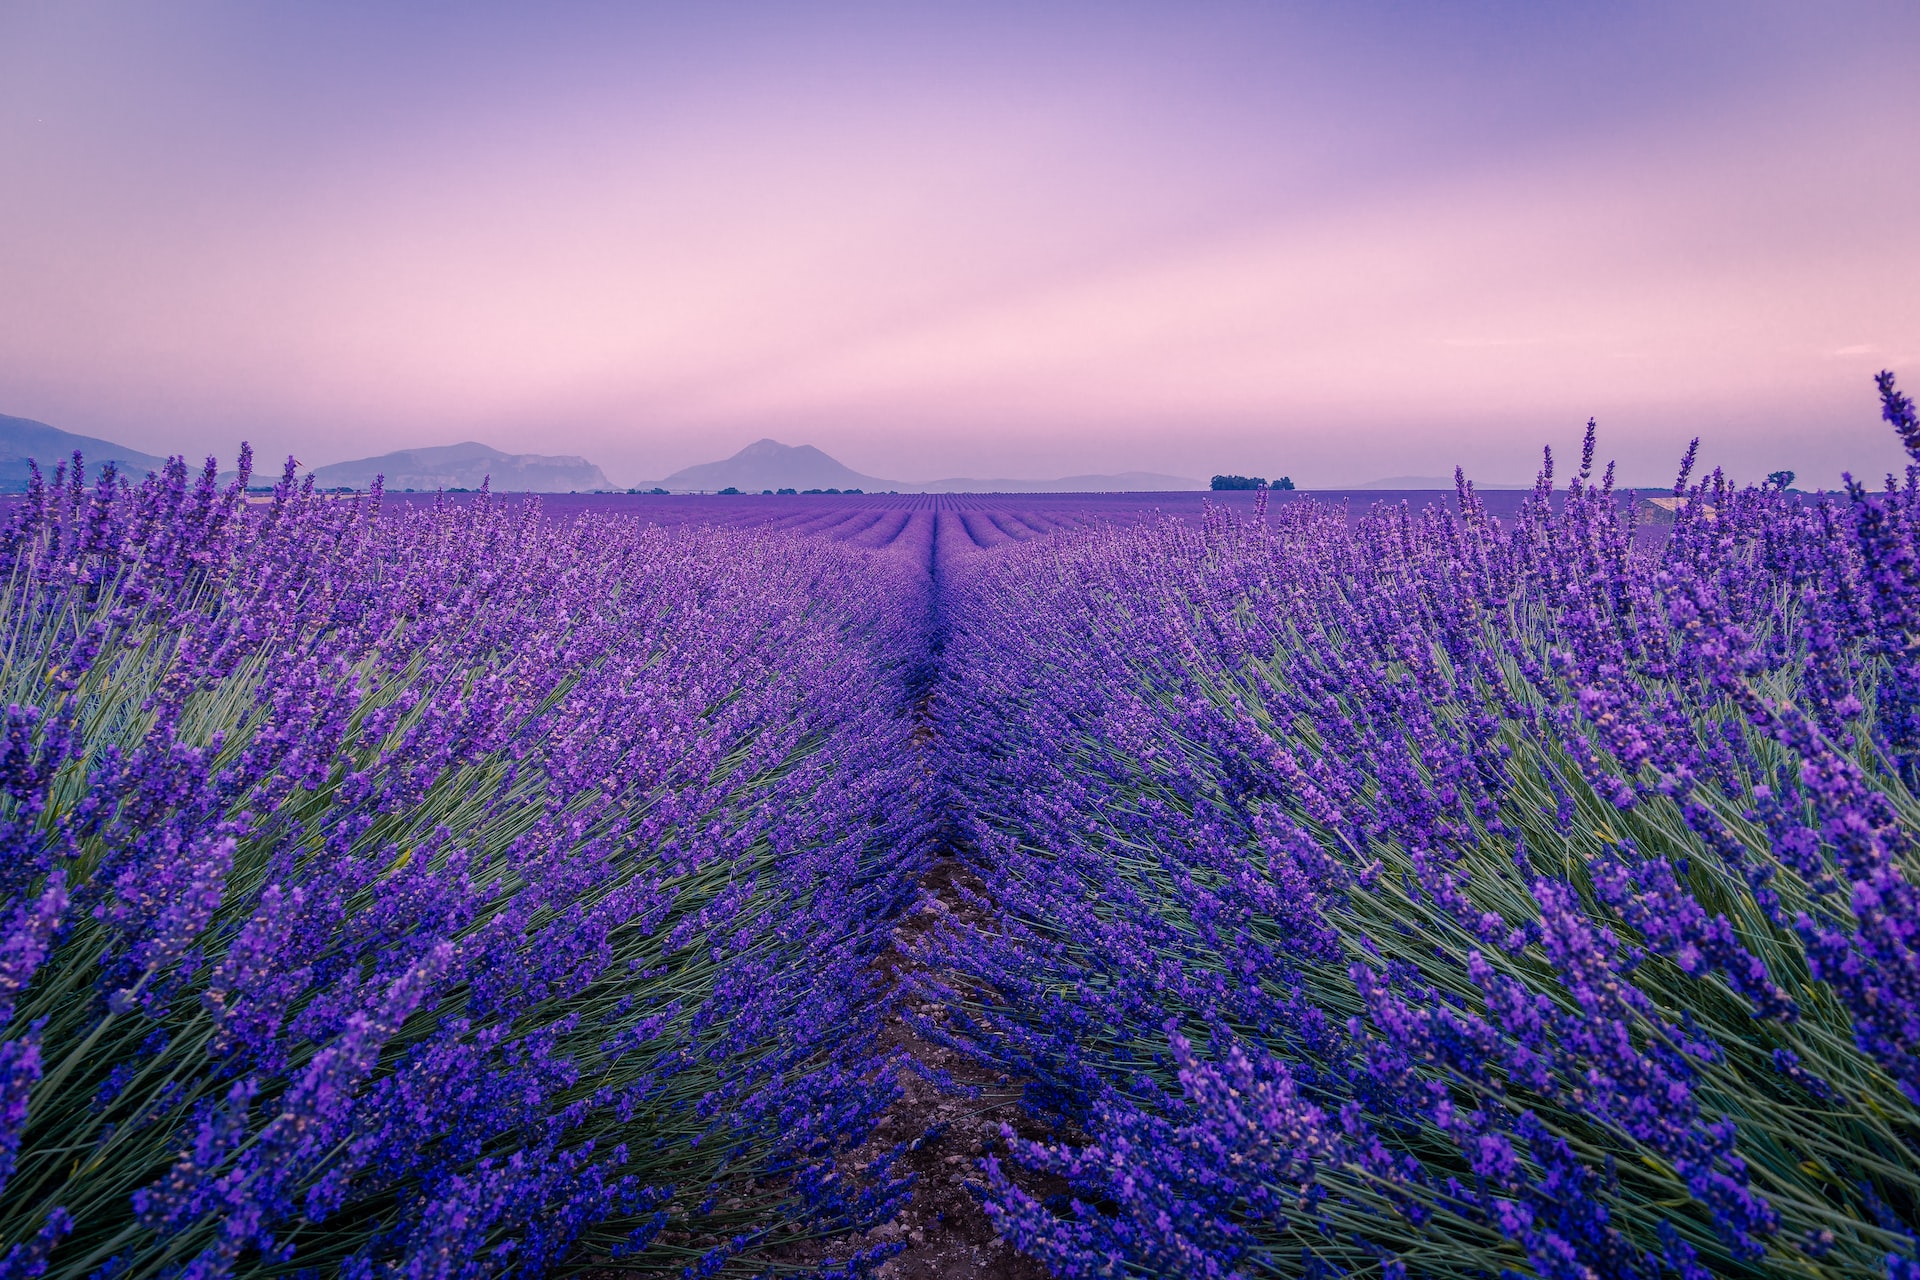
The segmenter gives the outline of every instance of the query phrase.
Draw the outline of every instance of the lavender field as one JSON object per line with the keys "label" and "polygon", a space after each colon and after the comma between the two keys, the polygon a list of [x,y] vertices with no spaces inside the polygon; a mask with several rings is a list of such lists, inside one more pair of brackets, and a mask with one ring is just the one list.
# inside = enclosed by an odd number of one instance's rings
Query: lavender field
{"label": "lavender field", "polygon": [[949,1121],[901,1107],[913,1085],[989,1134],[953,1171],[1025,1272],[1069,1276],[1920,1276],[1920,421],[1885,378],[1882,410],[1917,460],[1902,480],[1805,495],[1682,472],[1672,512],[1615,489],[1593,454],[1527,493],[773,497],[322,495],[286,476],[268,498],[178,465],[139,481],[66,463],[10,508],[1,548],[0,1277],[60,1277],[931,1274],[893,1225],[929,1187],[912,1158]]}

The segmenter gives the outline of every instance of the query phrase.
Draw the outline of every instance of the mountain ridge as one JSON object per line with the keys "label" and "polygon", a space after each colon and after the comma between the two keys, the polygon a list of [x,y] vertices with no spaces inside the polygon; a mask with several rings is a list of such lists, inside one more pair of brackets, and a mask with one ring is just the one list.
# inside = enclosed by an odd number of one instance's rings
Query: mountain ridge
{"label": "mountain ridge", "polygon": [[752,442],[727,459],[681,468],[659,484],[674,491],[718,490],[729,486],[757,491],[768,488],[899,488],[894,482],[858,473],[812,445],[789,446],[767,437]]}
{"label": "mountain ridge", "polygon": [[1142,471],[1107,474],[1086,474],[1038,480],[956,477],[923,482],[896,481],[859,473],[812,445],[791,446],[763,436],[726,459],[684,467],[660,481],[636,487],[662,487],[676,492],[711,491],[732,487],[752,492],[782,488],[922,492],[1056,492],[1173,491],[1205,489],[1207,484],[1196,479]]}
{"label": "mountain ridge", "polygon": [[376,476],[384,476],[383,485],[389,490],[477,489],[486,481],[498,492],[553,492],[608,490],[615,488],[599,466],[578,455],[510,454],[472,440],[453,445],[404,449],[372,457],[348,460],[311,469],[316,487],[366,489]]}
{"label": "mountain ridge", "polygon": [[101,466],[112,461],[120,473],[137,481],[147,472],[163,469],[167,460],[95,437],[68,432],[31,418],[0,415],[0,491],[24,490],[30,480],[29,459],[38,464],[45,479],[50,479],[54,467],[69,461],[77,449],[90,475],[97,478]]}
{"label": "mountain ridge", "polygon": [[[643,483],[639,488],[661,487],[680,492],[714,491],[730,487],[756,492],[767,489],[854,489],[913,493],[1118,492],[1187,491],[1207,488],[1201,480],[1153,472],[1090,473],[1045,479],[951,477],[921,482],[890,480],[857,472],[813,445],[790,446],[765,436],[726,459],[684,467],[657,484]],[[499,492],[618,491],[600,467],[580,455],[511,454],[473,440],[451,445],[423,446],[301,469],[321,489],[365,489],[380,475],[387,490],[477,489],[485,481]],[[36,460],[46,476],[78,448],[92,473],[109,460],[131,479],[165,467],[166,459],[98,438],[71,433],[33,419],[0,415],[0,490],[23,490],[29,479],[28,459]],[[270,479],[270,468],[256,471],[256,483]]]}
{"label": "mountain ridge", "polygon": [[[317,487],[364,489],[383,473],[385,487],[392,490],[473,489],[489,479],[497,491],[559,492],[615,489],[600,467],[577,455],[511,454],[476,442],[406,449],[372,457],[347,460],[308,469]],[[90,474],[97,477],[101,466],[111,461],[130,480],[164,468],[168,460],[103,439],[68,432],[34,419],[0,414],[0,491],[22,491],[31,479],[30,461],[37,464],[46,478],[78,449]],[[255,471],[255,483],[271,479],[267,471]]]}

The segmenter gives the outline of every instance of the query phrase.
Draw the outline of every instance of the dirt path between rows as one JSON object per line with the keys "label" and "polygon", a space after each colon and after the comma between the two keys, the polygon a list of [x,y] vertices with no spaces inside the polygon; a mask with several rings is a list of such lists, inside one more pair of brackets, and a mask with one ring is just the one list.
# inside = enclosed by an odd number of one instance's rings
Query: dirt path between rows
{"label": "dirt path between rows", "polygon": [[[936,812],[940,832],[916,907],[896,925],[891,949],[880,959],[890,997],[898,1000],[882,1047],[967,1088],[966,1095],[944,1089],[911,1069],[901,1071],[902,1093],[855,1160],[869,1160],[901,1142],[921,1139],[896,1168],[917,1176],[910,1201],[894,1219],[867,1234],[869,1239],[901,1241],[906,1248],[879,1268],[881,1280],[1046,1280],[1047,1270],[1000,1239],[977,1196],[980,1157],[1003,1146],[999,1127],[1007,1123],[1021,1130],[1020,1083],[994,1073],[963,1054],[917,1035],[909,1015],[938,1015],[936,1004],[907,1005],[913,975],[926,972],[926,935],[945,925],[991,929],[992,922],[962,899],[961,888],[977,892],[984,887],[965,867],[957,824],[950,813]],[[915,746],[924,753],[938,807],[954,803],[939,777],[943,763],[935,705],[941,694],[946,637],[942,540],[972,535],[937,518],[930,548],[926,664],[914,680]]]}
{"label": "dirt path between rows", "polygon": [[[853,1161],[861,1164],[901,1142],[924,1138],[895,1168],[917,1176],[911,1200],[893,1220],[867,1234],[870,1242],[901,1241],[906,1248],[876,1272],[884,1280],[956,1280],[966,1276],[989,1280],[1044,1280],[1049,1272],[1000,1240],[972,1187],[979,1185],[978,1159],[989,1151],[1002,1148],[1000,1125],[1017,1121],[1020,1084],[995,1075],[957,1052],[919,1037],[901,1012],[897,1012],[883,1044],[888,1051],[909,1056],[931,1071],[979,1091],[975,1097],[957,1096],[909,1069],[901,1073],[902,1094]],[[955,858],[938,859],[923,881],[923,899],[918,909],[899,924],[895,949],[886,959],[896,983],[922,966],[914,944],[946,916],[968,912],[955,888],[970,878]],[[938,1007],[924,1004],[913,1011],[933,1015]]]}
{"label": "dirt path between rows", "polygon": [[[911,1020],[915,1015],[937,1020],[941,1005],[912,999],[913,976],[929,973],[929,934],[944,927],[991,929],[992,919],[964,899],[963,890],[977,897],[984,887],[968,868],[950,822],[944,823],[915,904],[895,925],[890,947],[875,960],[883,999],[893,1007],[878,1047],[882,1054],[902,1063],[898,1076],[901,1094],[862,1145],[840,1159],[841,1168],[860,1171],[902,1144],[913,1144],[891,1169],[894,1176],[914,1175],[910,1201],[890,1220],[865,1233],[807,1242],[778,1252],[781,1262],[806,1264],[896,1242],[904,1247],[874,1271],[879,1280],[1047,1280],[1049,1271],[999,1238],[976,1192],[983,1181],[977,1164],[983,1155],[1004,1149],[1000,1128],[1005,1123],[1025,1137],[1040,1137],[1040,1129],[1020,1111],[1021,1082],[997,1074],[960,1052],[919,1036]],[[930,708],[935,692],[929,688],[915,701],[916,745],[925,752],[930,774],[939,770],[938,744]],[[948,1078],[962,1088],[942,1088],[927,1076]]]}

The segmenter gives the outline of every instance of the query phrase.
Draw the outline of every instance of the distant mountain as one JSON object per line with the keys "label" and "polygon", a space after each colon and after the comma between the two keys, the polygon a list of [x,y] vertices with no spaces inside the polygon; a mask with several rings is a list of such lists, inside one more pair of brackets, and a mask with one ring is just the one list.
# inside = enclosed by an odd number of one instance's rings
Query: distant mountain
{"label": "distant mountain", "polygon": [[753,442],[726,460],[687,467],[668,476],[661,486],[674,491],[715,491],[728,487],[757,492],[765,489],[794,488],[859,488],[867,490],[898,489],[898,484],[857,473],[811,445],[791,446],[766,438]]}
{"label": "distant mountain", "polygon": [[696,491],[711,492],[730,487],[750,492],[782,488],[917,492],[1078,492],[1190,490],[1206,488],[1202,481],[1147,472],[1128,472],[1115,475],[1083,475],[1043,480],[952,478],[928,482],[905,482],[878,478],[855,471],[812,445],[792,446],[761,438],[726,460],[683,468],[658,484],[675,492]]}
{"label": "distant mountain", "polygon": [[70,433],[31,419],[0,415],[0,491],[24,490],[30,477],[28,459],[36,461],[48,479],[56,465],[69,461],[75,449],[80,451],[90,476],[98,476],[98,469],[111,460],[122,474],[137,482],[148,472],[163,469],[166,460],[103,440]]}
{"label": "distant mountain", "polygon": [[509,454],[478,443],[470,443],[403,450],[377,457],[341,462],[315,468],[312,474],[317,487],[366,489],[377,476],[384,476],[384,487],[390,491],[406,490],[476,489],[489,478],[494,492],[563,492],[614,488],[598,466],[581,457],[567,455]]}

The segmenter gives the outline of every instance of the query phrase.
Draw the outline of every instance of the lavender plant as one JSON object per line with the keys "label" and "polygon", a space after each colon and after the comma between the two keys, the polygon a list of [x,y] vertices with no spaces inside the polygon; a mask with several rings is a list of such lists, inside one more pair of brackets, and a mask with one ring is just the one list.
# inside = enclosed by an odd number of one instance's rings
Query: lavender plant
{"label": "lavender plant", "polygon": [[[1913,1276],[1920,1211],[1920,802],[1920,641],[1920,465],[1884,488],[1805,497],[1683,472],[1670,538],[1638,538],[1632,501],[1594,473],[1592,424],[1578,475],[1560,491],[1549,454],[1534,493],[1511,524],[1492,518],[1462,478],[1454,510],[1379,507],[1355,520],[1322,504],[1066,536],[967,560],[948,575],[943,725],[987,925],[950,924],[928,957],[952,977],[921,986],[947,1006],[921,1028],[1026,1081],[1028,1109],[1053,1130],[983,1162],[987,1207],[1005,1232],[1059,1275]],[[1883,412],[1920,461],[1912,404],[1882,375]]]}
{"label": "lavender plant", "polygon": [[918,648],[925,574],[899,557],[753,533],[669,533],[601,515],[560,524],[488,499],[381,515],[380,497],[324,498],[286,474],[267,501],[247,500],[248,458],[231,486],[177,464],[135,486],[106,469],[89,486],[77,457],[13,509],[0,560],[0,1276],[531,1275],[578,1264],[708,1274],[765,1268],[783,1245],[880,1221],[906,1191],[883,1158],[857,1174],[838,1163],[893,1095],[892,1063],[877,1050],[876,955],[913,885],[925,840],[904,675]]}

